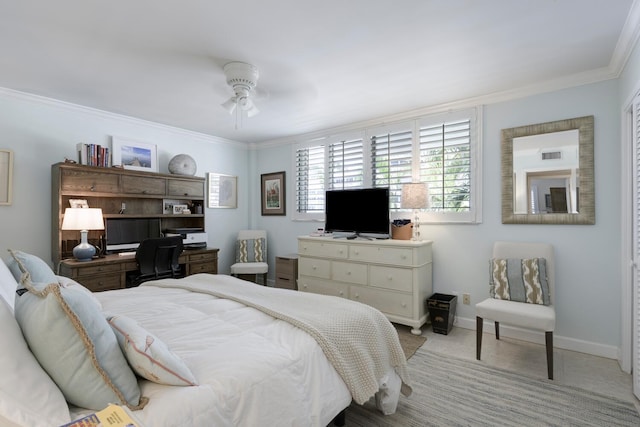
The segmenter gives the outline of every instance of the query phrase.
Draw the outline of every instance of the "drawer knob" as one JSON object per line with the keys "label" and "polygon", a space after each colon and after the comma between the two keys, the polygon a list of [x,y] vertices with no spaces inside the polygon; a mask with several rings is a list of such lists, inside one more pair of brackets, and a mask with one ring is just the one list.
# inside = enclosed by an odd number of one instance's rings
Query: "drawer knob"
{"label": "drawer knob", "polygon": [[312,267],[313,270],[316,270],[317,268],[316,264],[315,266],[314,264]]}
{"label": "drawer knob", "polygon": [[356,300],[357,299],[359,298],[359,294],[356,293],[355,296]]}
{"label": "drawer knob", "polygon": [[402,303],[401,305],[404,309],[405,307],[406,309],[407,305],[406,303]]}
{"label": "drawer knob", "polygon": [[392,281],[393,279],[394,278],[390,275],[387,277],[388,281]]}
{"label": "drawer knob", "polygon": [[307,288],[307,284],[303,284],[303,288],[307,289],[305,288]]}
{"label": "drawer knob", "polygon": [[90,191],[93,191],[91,192],[95,191],[95,187],[93,185],[90,187]]}
{"label": "drawer knob", "polygon": [[344,293],[341,289],[341,291],[339,291],[339,295],[342,296],[344,295]]}
{"label": "drawer knob", "polygon": [[351,271],[348,271],[347,274],[348,275],[350,276],[352,274]]}

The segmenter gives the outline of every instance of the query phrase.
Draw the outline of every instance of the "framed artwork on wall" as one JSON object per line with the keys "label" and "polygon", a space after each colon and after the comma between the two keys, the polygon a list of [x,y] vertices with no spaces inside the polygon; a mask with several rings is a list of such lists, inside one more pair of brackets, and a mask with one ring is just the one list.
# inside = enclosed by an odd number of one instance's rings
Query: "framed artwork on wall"
{"label": "framed artwork on wall", "polygon": [[13,164],[13,151],[6,149],[0,149],[0,205],[12,205],[12,186]]}
{"label": "framed artwork on wall", "polygon": [[121,137],[112,136],[112,165],[117,166],[119,165],[127,169],[142,171],[158,172],[157,155],[157,149],[156,145]]}
{"label": "framed artwork on wall", "polygon": [[286,215],[286,208],[285,203],[286,199],[285,186],[285,171],[278,172],[263,174],[261,176],[261,199],[262,215]]}
{"label": "framed artwork on wall", "polygon": [[237,176],[214,173],[207,173],[208,183],[208,208],[237,208]]}

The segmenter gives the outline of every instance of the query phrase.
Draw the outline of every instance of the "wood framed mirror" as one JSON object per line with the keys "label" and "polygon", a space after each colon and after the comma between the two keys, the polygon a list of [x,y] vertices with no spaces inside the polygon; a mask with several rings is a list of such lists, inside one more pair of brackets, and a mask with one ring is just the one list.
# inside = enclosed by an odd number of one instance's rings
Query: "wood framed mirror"
{"label": "wood framed mirror", "polygon": [[505,129],[501,130],[502,224],[595,224],[594,139],[594,116],[582,117]]}

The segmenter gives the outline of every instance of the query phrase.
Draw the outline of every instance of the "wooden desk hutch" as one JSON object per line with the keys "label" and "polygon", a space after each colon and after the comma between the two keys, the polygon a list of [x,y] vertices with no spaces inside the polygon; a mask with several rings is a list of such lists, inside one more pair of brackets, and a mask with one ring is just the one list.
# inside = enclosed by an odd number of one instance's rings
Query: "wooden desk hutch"
{"label": "wooden desk hutch", "polygon": [[[61,230],[62,219],[70,199],[86,199],[89,207],[102,208],[104,218],[160,218],[161,230],[172,228],[205,228],[205,213],[178,214],[166,213],[166,203],[177,203],[202,207],[204,213],[205,197],[205,178],[171,175],[112,168],[95,167],[64,163],[52,164],[52,261],[59,269],[59,274],[70,277],[94,291],[126,288],[126,272],[136,270],[136,263],[133,255],[122,256],[114,254],[81,263],[73,259],[72,250],[79,242],[79,231]],[[180,258],[185,275],[200,273],[217,273],[218,249],[203,248],[184,251]],[[105,243],[100,241],[104,230],[89,231],[89,242],[97,246]]]}

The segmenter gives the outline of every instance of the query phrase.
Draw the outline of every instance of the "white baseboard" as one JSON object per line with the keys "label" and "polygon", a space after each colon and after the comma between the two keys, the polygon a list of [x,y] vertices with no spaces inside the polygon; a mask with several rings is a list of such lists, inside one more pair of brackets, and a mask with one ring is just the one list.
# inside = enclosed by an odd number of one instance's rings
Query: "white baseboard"
{"label": "white baseboard", "polygon": [[[583,353],[607,358],[611,359],[618,360],[619,356],[619,349],[614,346],[607,345],[571,338],[560,336],[554,333],[554,347]],[[545,345],[545,336],[543,332],[532,331],[506,325],[501,325],[500,330],[500,335],[502,336],[529,342]],[[476,330],[476,319],[462,318],[457,316],[454,320],[454,325],[465,329]],[[483,328],[483,332],[488,333],[494,331],[493,321],[485,320]]]}

